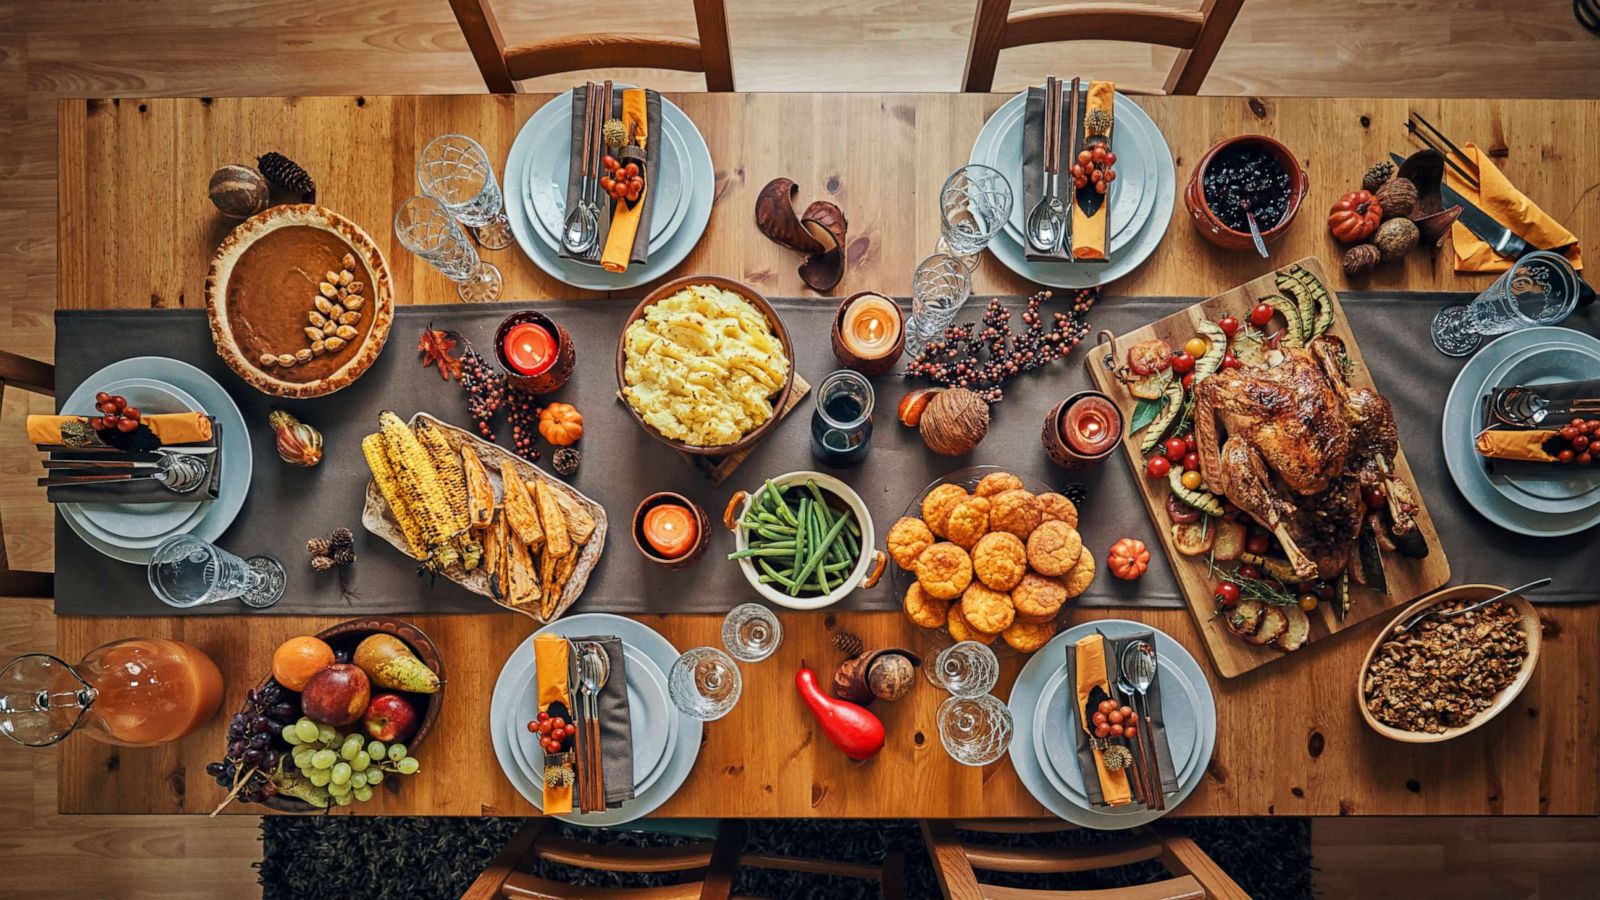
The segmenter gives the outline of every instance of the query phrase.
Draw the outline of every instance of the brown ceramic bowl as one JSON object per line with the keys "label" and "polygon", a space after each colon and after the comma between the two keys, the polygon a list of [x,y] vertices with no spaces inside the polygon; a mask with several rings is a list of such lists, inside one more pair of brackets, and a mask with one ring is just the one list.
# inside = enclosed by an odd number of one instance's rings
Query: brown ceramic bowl
{"label": "brown ceramic bowl", "polygon": [[1286,146],[1272,138],[1261,135],[1244,135],[1222,141],[1210,149],[1195,168],[1184,192],[1186,206],[1201,236],[1215,245],[1232,250],[1253,250],[1253,239],[1248,231],[1238,231],[1227,227],[1209,206],[1204,195],[1203,180],[1208,167],[1221,151],[1237,146],[1256,145],[1266,150],[1289,175],[1291,192],[1283,219],[1274,227],[1263,232],[1263,239],[1270,244],[1283,235],[1296,216],[1309,189],[1309,177]]}
{"label": "brown ceramic bowl", "polygon": [[864,291],[851,295],[840,304],[834,321],[831,327],[831,345],[836,359],[843,365],[870,377],[878,377],[891,372],[903,353],[905,341],[905,321],[903,312],[901,318],[901,328],[895,344],[886,355],[873,359],[863,359],[851,351],[845,344],[842,331],[847,310],[857,299],[868,296],[879,296],[894,304],[894,299],[874,291]]}
{"label": "brown ceramic bowl", "polygon": [[624,400],[624,408],[646,432],[678,451],[697,456],[725,456],[748,449],[782,418],[792,390],[795,371],[795,357],[790,337],[782,321],[770,303],[759,293],[741,282],[720,276],[697,275],[679,278],[660,285],[643,299],[622,324],[616,354],[616,375],[619,394],[625,387],[625,342],[627,329],[653,304],[693,285],[709,285],[740,295],[762,313],[782,347],[789,364],[783,385],[773,401],[774,415],[734,443],[714,446],[699,446],[668,438],[645,422],[632,405]]}

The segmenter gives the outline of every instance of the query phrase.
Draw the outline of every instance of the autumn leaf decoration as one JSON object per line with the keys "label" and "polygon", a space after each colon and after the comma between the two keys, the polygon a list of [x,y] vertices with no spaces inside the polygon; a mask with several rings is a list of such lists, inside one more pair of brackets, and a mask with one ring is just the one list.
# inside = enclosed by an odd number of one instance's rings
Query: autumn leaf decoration
{"label": "autumn leaf decoration", "polygon": [[419,341],[418,350],[422,355],[422,366],[436,365],[442,379],[447,380],[458,377],[461,372],[461,363],[459,358],[451,356],[451,351],[458,345],[456,340],[448,331],[431,329],[431,323],[429,328],[424,330]]}

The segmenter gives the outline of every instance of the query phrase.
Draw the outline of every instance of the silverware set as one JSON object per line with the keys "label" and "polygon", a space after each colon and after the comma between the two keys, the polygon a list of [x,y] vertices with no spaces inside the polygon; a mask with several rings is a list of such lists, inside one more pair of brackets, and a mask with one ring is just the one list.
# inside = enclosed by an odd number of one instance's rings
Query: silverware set
{"label": "silverware set", "polygon": [[593,641],[572,641],[569,658],[574,660],[575,682],[578,686],[578,715],[575,748],[575,766],[577,773],[579,811],[584,813],[605,811],[606,807],[599,715],[599,697],[609,678],[611,661],[600,643]]}
{"label": "silverware set", "polygon": [[152,480],[176,494],[187,494],[201,487],[207,480],[209,473],[207,462],[203,455],[158,451],[154,461],[129,461],[117,459],[47,459],[42,464],[49,474],[36,482],[43,487],[74,485],[125,483]]}
{"label": "silverware set", "polygon": [[1494,419],[1504,424],[1519,428],[1537,427],[1551,416],[1571,416],[1600,413],[1600,397],[1552,401],[1538,393],[1533,387],[1518,386],[1505,389],[1494,394],[1489,405],[1489,410]]}
{"label": "silverware set", "polygon": [[[1041,196],[1027,216],[1027,234],[1030,244],[1039,252],[1054,253],[1070,240],[1071,223],[1066,204],[1061,200],[1059,187],[1060,167],[1063,156],[1061,146],[1064,128],[1076,130],[1079,79],[1072,79],[1071,88],[1070,111],[1064,123],[1062,116],[1063,82],[1051,75],[1046,82],[1044,105],[1044,127],[1041,153],[1042,157]],[[1068,159],[1074,158],[1073,148],[1069,147]]]}
{"label": "silverware set", "polygon": [[602,130],[611,106],[613,82],[607,79],[601,86],[591,81],[585,85],[585,100],[582,130],[579,195],[578,201],[568,213],[563,225],[562,239],[563,247],[576,257],[589,262],[598,261],[602,251],[600,206],[597,197],[604,146]]}
{"label": "silverware set", "polygon": [[1134,757],[1132,785],[1137,799],[1148,807],[1157,811],[1165,809],[1165,798],[1149,713],[1148,691],[1156,679],[1156,664],[1154,648],[1147,640],[1134,640],[1125,645],[1119,657],[1118,689],[1128,700],[1138,717],[1136,732],[1132,740]]}

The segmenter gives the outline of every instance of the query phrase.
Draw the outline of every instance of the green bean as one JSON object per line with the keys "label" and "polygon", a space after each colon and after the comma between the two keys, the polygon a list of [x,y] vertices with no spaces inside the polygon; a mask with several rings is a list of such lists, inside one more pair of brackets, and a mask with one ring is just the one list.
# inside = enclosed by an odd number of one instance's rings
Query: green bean
{"label": "green bean", "polygon": [[764,539],[765,542],[786,542],[795,540],[795,534],[792,532],[787,533],[775,532],[763,527],[758,527],[753,530],[755,534]]}
{"label": "green bean", "polygon": [[797,524],[797,520],[793,512],[788,506],[781,489],[774,485],[768,478],[765,482],[764,496],[768,497],[780,516],[791,525]]}
{"label": "green bean", "polygon": [[853,560],[848,560],[839,562],[826,564],[822,565],[823,570],[832,573],[849,570],[855,564]]}
{"label": "green bean", "polygon": [[730,553],[727,558],[731,560],[736,560],[757,557],[790,557],[793,551],[791,547],[763,547],[761,548],[751,548]]}
{"label": "green bean", "polygon": [[803,584],[812,574],[814,570],[821,562],[826,545],[835,539],[848,521],[847,517],[840,517],[823,537],[820,546],[808,554],[804,565],[798,568],[797,572],[796,581]]}
{"label": "green bean", "polygon": [[758,559],[757,563],[765,573],[762,577],[763,581],[771,580],[784,586],[787,591],[792,595],[797,591],[792,578],[785,576],[784,572],[776,569],[764,559]]}
{"label": "green bean", "polygon": [[808,512],[808,498],[801,498],[796,525],[797,529],[796,544],[793,554],[793,567],[798,573],[806,545],[809,539],[808,529],[804,526]]}

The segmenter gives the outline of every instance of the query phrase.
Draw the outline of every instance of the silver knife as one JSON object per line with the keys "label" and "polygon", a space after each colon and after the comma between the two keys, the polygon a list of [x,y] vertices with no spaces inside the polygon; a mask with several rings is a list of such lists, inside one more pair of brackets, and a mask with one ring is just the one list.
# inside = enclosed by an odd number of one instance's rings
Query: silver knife
{"label": "silver knife", "polygon": [[[1522,256],[1535,248],[1485,213],[1443,181],[1441,181],[1441,193],[1445,206],[1460,205],[1463,209],[1458,221],[1476,236],[1487,243],[1495,253],[1513,259]],[[1391,159],[1398,165],[1404,162],[1404,157],[1391,152]]]}

